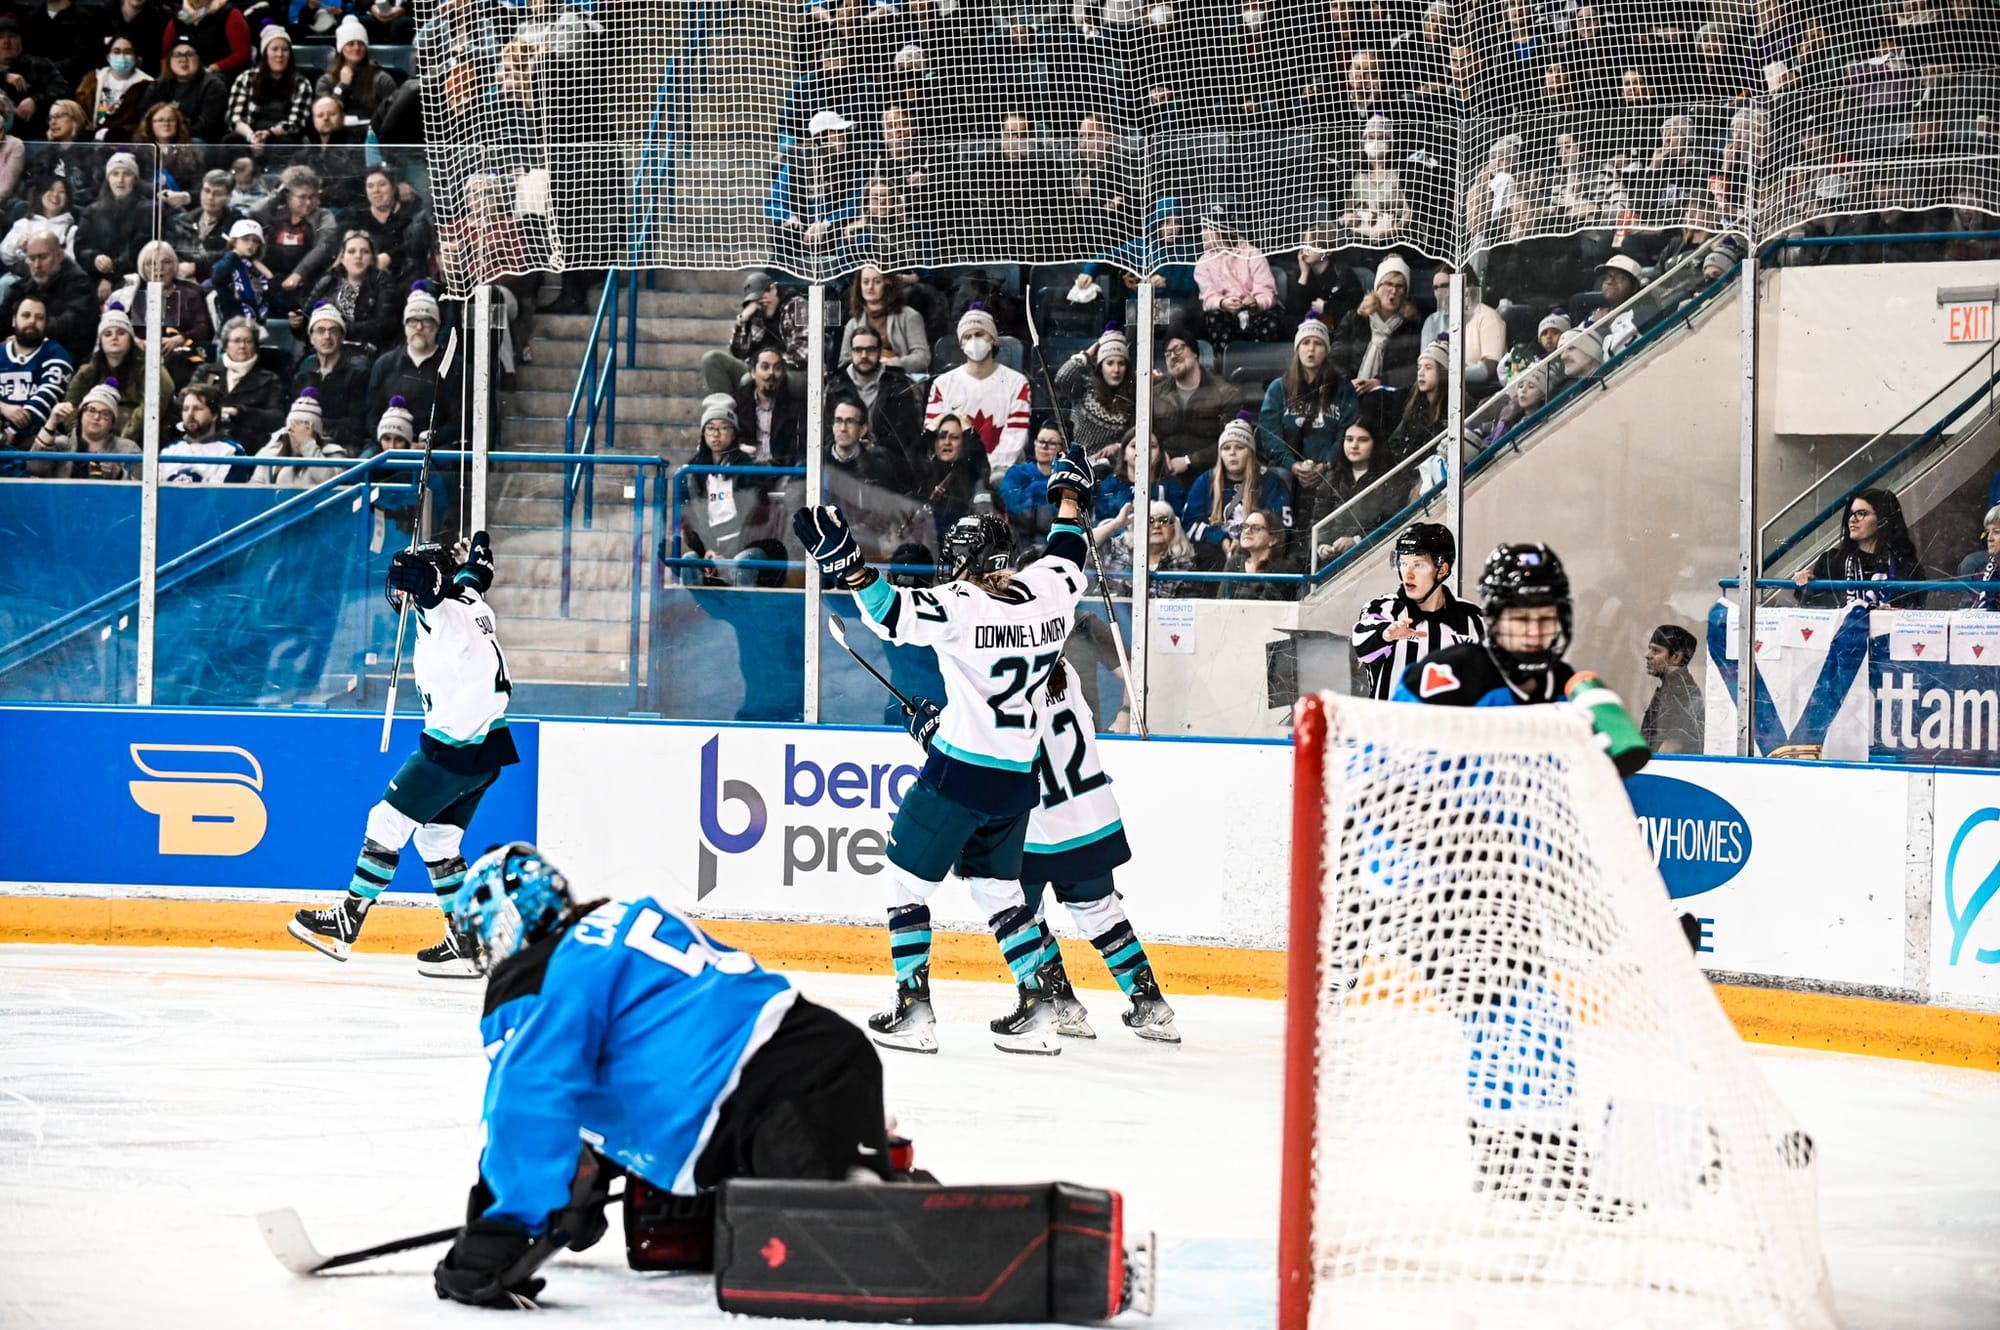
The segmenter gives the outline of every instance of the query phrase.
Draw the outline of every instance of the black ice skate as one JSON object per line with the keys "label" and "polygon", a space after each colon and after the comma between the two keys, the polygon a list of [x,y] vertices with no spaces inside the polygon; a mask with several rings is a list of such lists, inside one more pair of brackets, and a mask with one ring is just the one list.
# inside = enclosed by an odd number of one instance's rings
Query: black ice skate
{"label": "black ice skate", "polygon": [[990,1028],[995,1038],[995,1046],[1004,1052],[1035,1055],[1058,1055],[1061,1051],[1057,1035],[1057,1010],[1049,994],[1039,981],[1017,986],[1017,1004],[1009,1014],[990,1022]]}
{"label": "black ice skate", "polygon": [[365,917],[365,909],[357,897],[350,895],[336,905],[322,910],[300,909],[286,928],[290,935],[336,960],[344,961],[348,959]]}
{"label": "black ice skate", "polygon": [[895,1004],[892,1009],[869,1017],[868,1024],[874,1043],[885,1048],[935,1054],[938,1050],[935,1028],[936,1024],[930,997],[928,965],[917,969],[911,984],[897,984]]}
{"label": "black ice skate", "polygon": [[458,929],[447,921],[446,934],[442,941],[416,953],[419,974],[431,977],[462,979],[476,979],[481,977],[469,954],[470,949],[462,944]]}
{"label": "black ice skate", "polygon": [[1175,1014],[1164,998],[1149,965],[1134,975],[1134,986],[1131,995],[1132,1008],[1120,1015],[1123,1023],[1142,1039],[1178,1045],[1181,1037],[1174,1023]]}
{"label": "black ice skate", "polygon": [[1088,1010],[1077,996],[1060,960],[1048,962],[1037,974],[1037,980],[1052,1002],[1056,1015],[1056,1032],[1063,1037],[1094,1040],[1096,1035],[1088,1020]]}

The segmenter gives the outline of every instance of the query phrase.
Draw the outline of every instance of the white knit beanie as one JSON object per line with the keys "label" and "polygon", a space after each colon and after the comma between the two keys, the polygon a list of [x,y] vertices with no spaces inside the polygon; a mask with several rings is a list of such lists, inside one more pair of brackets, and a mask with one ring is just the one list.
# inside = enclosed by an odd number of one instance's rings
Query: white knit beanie
{"label": "white knit beanie", "polygon": [[1247,411],[1240,411],[1236,418],[1226,423],[1221,432],[1218,443],[1227,443],[1233,440],[1254,448],[1256,443],[1255,434],[1251,414]]}
{"label": "white knit beanie", "polygon": [[1109,359],[1116,359],[1130,363],[1129,343],[1123,330],[1114,324],[1109,324],[1100,336],[1095,345],[1097,359],[1100,363]]}
{"label": "white knit beanie", "polygon": [[1538,325],[1537,336],[1553,329],[1560,335],[1570,332],[1573,327],[1572,321],[1563,311],[1555,310],[1542,319]]}
{"label": "white knit beanie", "polygon": [[413,414],[407,409],[406,399],[398,395],[391,397],[389,405],[382,415],[376,431],[376,438],[391,437],[407,442],[413,441],[415,437]]}
{"label": "white knit beanie", "polygon": [[83,395],[79,403],[79,411],[94,404],[103,406],[117,416],[121,408],[119,381],[114,377],[109,377],[94,386]]}
{"label": "white knit beanie", "polygon": [[988,339],[997,343],[998,339],[997,325],[991,314],[987,312],[982,304],[975,302],[965,312],[958,321],[956,332],[961,344],[973,333],[982,331]]}
{"label": "white knit beanie", "polygon": [[109,327],[120,327],[129,334],[133,332],[133,325],[129,314],[123,307],[116,304],[108,304],[99,318],[99,334]]}
{"label": "white knit beanie", "polygon": [[359,41],[365,46],[370,43],[364,26],[355,14],[350,13],[343,17],[334,32],[334,44],[336,51],[351,42]]}
{"label": "white knit beanie", "polygon": [[438,301],[431,293],[427,283],[420,281],[412,284],[411,290],[404,307],[403,316],[405,322],[415,319],[427,319],[435,323],[441,323],[441,311]]}
{"label": "white knit beanie", "polygon": [[1330,331],[1317,312],[1307,312],[1294,334],[1294,344],[1295,348],[1307,340],[1315,340],[1330,348]]}
{"label": "white knit beanie", "polygon": [[341,329],[344,335],[346,327],[344,316],[337,306],[329,301],[322,301],[314,307],[308,320],[308,331],[322,323],[332,323]]}
{"label": "white knit beanie", "polygon": [[323,424],[323,412],[317,397],[317,389],[308,386],[301,389],[298,398],[292,402],[286,417],[287,426],[294,421],[303,421],[310,424],[317,433]]}

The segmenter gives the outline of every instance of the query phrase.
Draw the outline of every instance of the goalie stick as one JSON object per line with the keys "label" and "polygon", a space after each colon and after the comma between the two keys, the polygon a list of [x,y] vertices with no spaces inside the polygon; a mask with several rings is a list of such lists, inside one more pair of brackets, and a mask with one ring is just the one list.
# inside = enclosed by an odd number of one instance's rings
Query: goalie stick
{"label": "goalie stick", "polygon": [[914,715],[916,710],[914,703],[907,697],[886,677],[855,650],[848,642],[844,622],[838,615],[829,612],[827,616],[829,632],[848,654],[893,695],[908,715]]}
{"label": "goalie stick", "polygon": [[[1092,527],[1091,514],[1079,513],[1079,521],[1085,526],[1085,542],[1090,551],[1092,567],[1096,574],[1099,597],[1113,635],[1118,663],[1128,696],[1135,682],[1122,630],[1116,617]],[[1031,345],[1054,408],[1052,416],[1066,452],[1073,446],[1050,369],[1033,316],[1033,300],[1023,303]],[[1142,700],[1130,710],[1141,739],[1150,739]]]}
{"label": "goalie stick", "polygon": [[[434,392],[428,427],[424,436],[424,446],[417,487],[417,508],[408,549],[413,550],[422,542],[429,516],[428,482],[432,464],[434,434],[439,392]],[[395,711],[410,604],[406,598],[399,617],[378,752],[388,753]],[[453,328],[439,362],[438,385],[440,389],[452,366],[458,343],[458,328]]]}
{"label": "goalie stick", "polygon": [[356,1263],[450,1241],[459,1234],[461,1225],[394,1240],[359,1250],[328,1256],[322,1254],[310,1240],[295,1209],[281,1208],[257,1214],[256,1221],[267,1245],[279,1262],[292,1274],[304,1277]]}

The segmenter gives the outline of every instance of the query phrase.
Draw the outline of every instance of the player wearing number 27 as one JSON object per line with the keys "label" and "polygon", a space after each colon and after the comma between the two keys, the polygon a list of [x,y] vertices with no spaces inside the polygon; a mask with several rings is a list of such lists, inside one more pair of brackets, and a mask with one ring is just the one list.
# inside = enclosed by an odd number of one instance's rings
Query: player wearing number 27
{"label": "player wearing number 27", "polygon": [[[466,863],[459,850],[463,834],[484,795],[503,769],[519,760],[505,720],[511,685],[497,635],[497,617],[482,596],[492,583],[495,560],[487,534],[481,530],[449,550],[438,544],[420,544],[394,555],[384,589],[393,609],[410,609],[417,624],[412,673],[423,703],[424,723],[418,750],[407,758],[367,817],[364,841],[345,900],[325,910],[300,910],[287,928],[293,937],[336,959],[346,960],[370,907],[394,877],[404,845],[414,840],[441,906],[449,902],[465,879]],[[438,977],[477,977],[460,938],[449,926],[444,941],[418,952],[419,972]]]}
{"label": "player wearing number 27", "polygon": [[923,771],[900,803],[891,834],[889,928],[896,983],[895,1005],[868,1022],[877,1044],[923,1053],[937,1050],[928,979],[932,934],[928,899],[955,869],[990,922],[1018,987],[1016,1010],[991,1024],[997,1043],[1006,1052],[1057,1052],[1051,997],[1039,978],[1042,931],[1019,883],[1029,814],[1040,799],[1035,769],[1048,686],[1086,585],[1087,538],[1078,513],[1086,511],[1093,477],[1082,449],[1073,448],[1052,467],[1046,487],[1057,511],[1043,558],[1010,572],[1012,540],[1003,518],[962,518],[945,537],[950,580],[932,589],[893,587],[865,564],[846,522],[834,506],[808,507],[795,514],[794,529],[831,586],[852,592],[870,629],[891,644],[926,645],[936,650],[945,684],[946,704],[933,731],[919,737],[930,749]]}

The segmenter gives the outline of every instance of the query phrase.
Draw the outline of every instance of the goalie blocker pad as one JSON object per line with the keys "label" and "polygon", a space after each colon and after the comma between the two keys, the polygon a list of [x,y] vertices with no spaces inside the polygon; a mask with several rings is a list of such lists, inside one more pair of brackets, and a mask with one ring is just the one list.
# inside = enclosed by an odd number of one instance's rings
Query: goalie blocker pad
{"label": "goalie blocker pad", "polygon": [[777,1318],[934,1324],[1027,1323],[1097,1324],[1117,1315],[1129,1302],[1120,1194],[1063,1183],[1016,1186],[862,1185],[843,1183],[732,1180],[721,1187],[715,1227],[716,1297],[723,1311]]}

